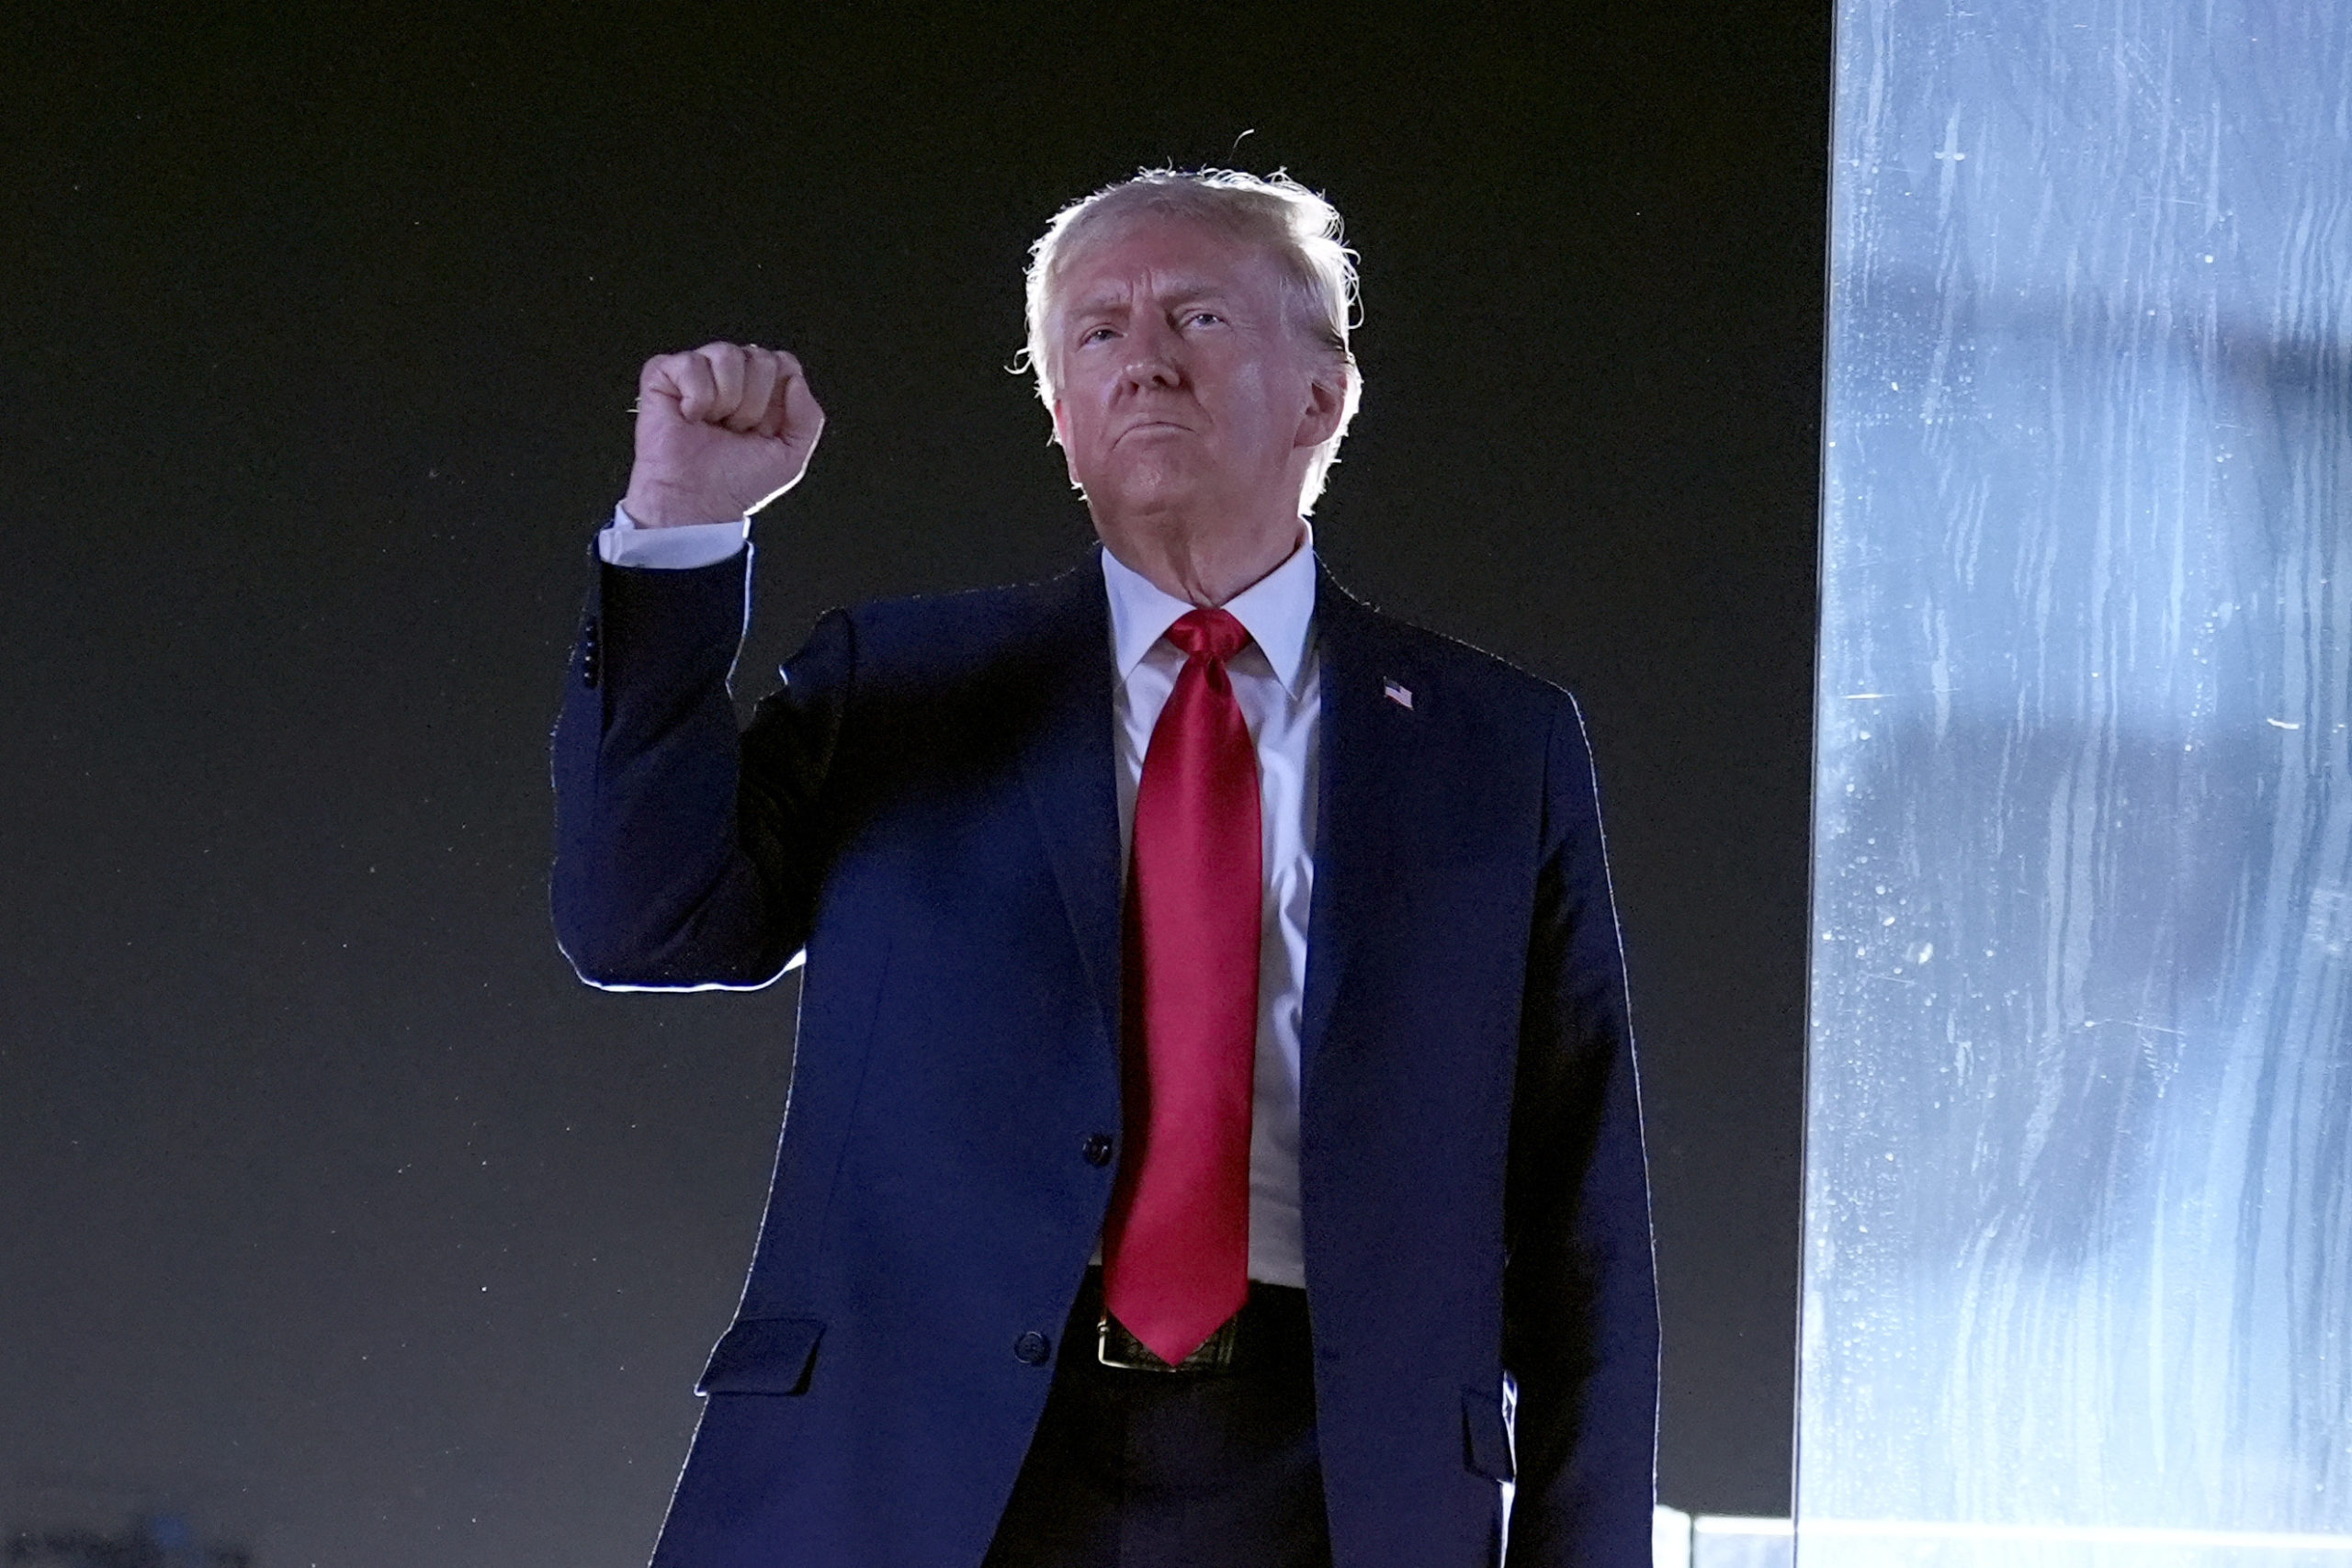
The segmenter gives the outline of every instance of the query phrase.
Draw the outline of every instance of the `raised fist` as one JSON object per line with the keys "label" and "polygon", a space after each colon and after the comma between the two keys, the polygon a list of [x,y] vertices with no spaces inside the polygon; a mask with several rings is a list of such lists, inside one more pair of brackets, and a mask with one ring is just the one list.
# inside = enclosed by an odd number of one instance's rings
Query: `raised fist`
{"label": "raised fist", "polygon": [[635,438],[635,461],[623,506],[639,526],[659,527],[727,521],[748,515],[797,482],[805,472],[825,421],[797,360],[788,352],[714,342],[694,351],[659,355],[646,362],[640,374]]}

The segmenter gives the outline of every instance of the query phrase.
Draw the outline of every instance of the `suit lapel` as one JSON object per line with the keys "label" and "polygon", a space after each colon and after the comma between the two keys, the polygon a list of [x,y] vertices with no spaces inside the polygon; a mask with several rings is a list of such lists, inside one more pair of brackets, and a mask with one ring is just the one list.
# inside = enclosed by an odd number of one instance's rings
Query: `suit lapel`
{"label": "suit lapel", "polygon": [[1318,561],[1316,625],[1321,696],[1315,874],[1310,907],[1300,1050],[1302,1086],[1312,1083],[1342,990],[1346,971],[1376,919],[1390,856],[1405,848],[1388,829],[1387,782],[1404,762],[1411,716],[1383,697],[1376,625],[1368,610],[1340,588]]}
{"label": "suit lapel", "polygon": [[1036,744],[1023,748],[1022,764],[1028,793],[1084,968],[1099,1006],[1106,1043],[1115,1051],[1119,1038],[1120,900],[1122,885],[1113,736],[1112,662],[1106,592],[1098,563],[1091,553],[1085,565],[1044,586],[1048,598],[1038,671],[1039,729]]}

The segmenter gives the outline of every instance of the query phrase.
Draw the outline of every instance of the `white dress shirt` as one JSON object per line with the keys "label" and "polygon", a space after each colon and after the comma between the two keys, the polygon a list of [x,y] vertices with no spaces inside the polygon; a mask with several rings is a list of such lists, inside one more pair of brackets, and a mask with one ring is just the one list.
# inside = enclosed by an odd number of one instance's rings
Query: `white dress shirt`
{"label": "white dress shirt", "polygon": [[[1320,667],[1312,636],[1316,572],[1310,535],[1280,567],[1225,604],[1253,639],[1227,662],[1230,682],[1258,754],[1264,875],[1251,1144],[1249,1272],[1251,1279],[1295,1287],[1304,1286],[1298,1169],[1300,1041],[1313,864]],[[1114,676],[1114,733],[1123,855],[1131,837],[1135,799],[1150,736],[1185,659],[1163,634],[1194,605],[1169,595],[1105,550],[1100,555],[1108,590]]]}
{"label": "white dress shirt", "polygon": [[[1316,574],[1311,531],[1281,566],[1223,606],[1250,633],[1251,640],[1227,662],[1230,682],[1259,755],[1264,874],[1250,1168],[1249,1273],[1253,1280],[1296,1288],[1305,1285],[1299,1195],[1299,1055],[1313,865],[1320,714],[1319,663],[1313,636]],[[1167,594],[1105,550],[1100,555],[1108,597],[1114,694],[1113,719],[1123,864],[1132,830],[1134,805],[1150,735],[1185,660],[1163,634],[1193,604]],[[600,558],[616,566],[688,569],[718,563],[744,547],[748,521],[641,530],[619,509],[599,538]]]}

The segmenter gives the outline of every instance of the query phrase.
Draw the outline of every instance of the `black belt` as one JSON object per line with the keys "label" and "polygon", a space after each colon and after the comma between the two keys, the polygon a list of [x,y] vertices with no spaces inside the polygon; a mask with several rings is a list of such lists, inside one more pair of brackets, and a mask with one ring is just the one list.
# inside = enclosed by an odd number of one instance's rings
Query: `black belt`
{"label": "black belt", "polygon": [[1182,1362],[1171,1365],[1139,1341],[1102,1306],[1101,1268],[1090,1266],[1071,1315],[1070,1337],[1073,1344],[1082,1330],[1094,1347],[1093,1359],[1102,1366],[1120,1371],[1190,1376],[1260,1372],[1283,1368],[1305,1368],[1311,1361],[1311,1337],[1305,1290],[1250,1280],[1246,1303]]}

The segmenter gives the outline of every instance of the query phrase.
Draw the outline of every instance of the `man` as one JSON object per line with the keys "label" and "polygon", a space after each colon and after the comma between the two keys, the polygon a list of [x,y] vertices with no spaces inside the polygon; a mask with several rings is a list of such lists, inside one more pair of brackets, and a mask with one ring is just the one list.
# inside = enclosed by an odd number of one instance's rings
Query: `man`
{"label": "man", "polygon": [[1154,171],[1067,209],[1035,248],[1029,280],[1030,359],[1103,548],[1055,581],[828,614],[739,739],[727,688],[746,603],[748,513],[798,480],[823,421],[797,361],[726,344],[649,361],[641,378],[635,472],[601,558],[556,744],[559,933],[582,977],[610,987],[759,986],[806,953],[797,1052],[773,1194],[741,1308],[700,1382],[708,1403],[656,1554],[657,1568],[839,1564],[1464,1566],[1510,1561],[1628,1568],[1648,1562],[1657,1348],[1644,1163],[1620,957],[1584,732],[1566,693],[1358,604],[1320,570],[1305,520],[1356,401],[1351,263],[1329,205],[1287,180]]}

